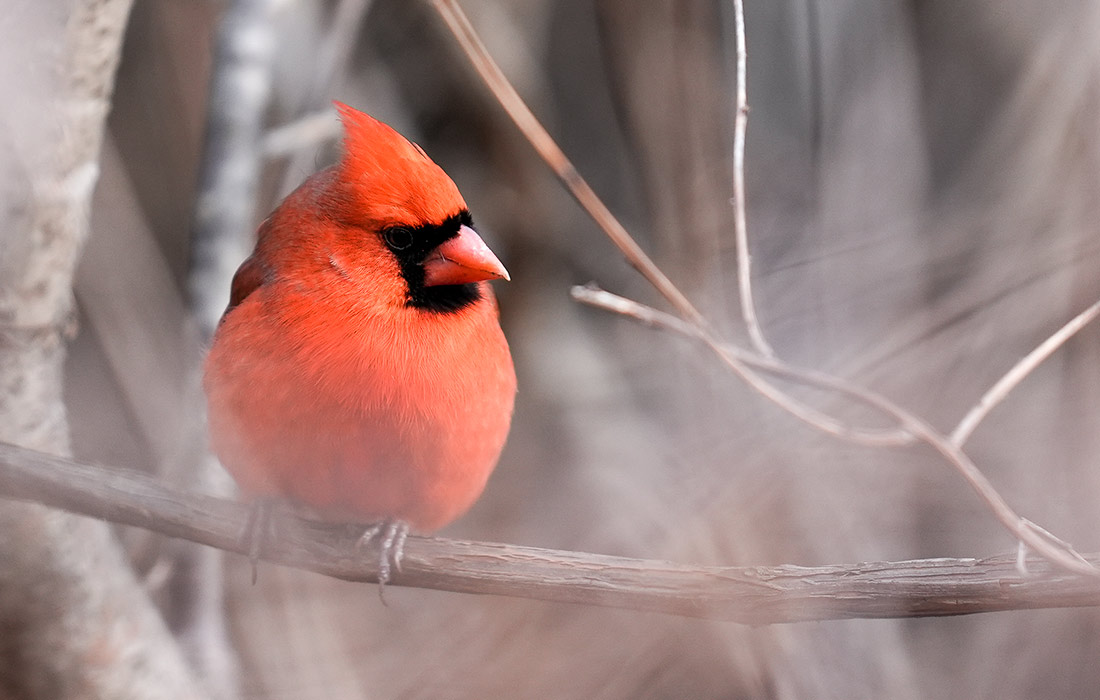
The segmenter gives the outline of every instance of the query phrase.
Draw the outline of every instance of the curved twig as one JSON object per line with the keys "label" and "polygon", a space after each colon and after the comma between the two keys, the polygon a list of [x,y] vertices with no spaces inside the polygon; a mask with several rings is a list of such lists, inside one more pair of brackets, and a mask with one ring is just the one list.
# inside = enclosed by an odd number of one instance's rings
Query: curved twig
{"label": "curved twig", "polygon": [[[789,365],[775,358],[762,357],[728,344],[722,344],[726,353],[737,361],[773,376],[807,386],[833,391],[880,411],[881,398],[862,387],[826,373]],[[576,301],[632,318],[649,326],[666,329],[707,344],[707,340],[699,329],[677,317],[602,289],[593,284],[582,286],[573,286],[571,296]],[[808,422],[822,431],[866,446],[897,447],[912,444],[917,440],[912,434],[900,428],[873,429],[853,427],[787,396],[786,401],[798,404],[800,413],[810,413],[814,418]]]}
{"label": "curved twig", "polygon": [[[775,374],[809,385],[832,389],[858,399],[897,419],[903,431],[883,431],[879,434],[862,431],[839,424],[837,431],[826,431],[836,436],[869,444],[877,437],[882,445],[899,445],[916,439],[929,445],[943,456],[963,477],[1003,525],[1021,541],[1046,558],[1069,571],[1099,577],[1100,571],[1084,560],[1071,546],[1015,512],[961,448],[918,417],[882,396],[821,373],[810,372],[787,366],[772,359],[755,357],[721,343],[709,335],[682,322],[669,323],[667,315],[633,301],[590,287],[575,287],[573,297],[587,304],[642,320],[650,325],[659,326],[702,341],[735,373],[769,399],[778,394],[782,400],[776,403],[796,416],[802,418],[803,406],[763,380],[752,368]],[[815,420],[806,422],[822,430],[822,424]]]}

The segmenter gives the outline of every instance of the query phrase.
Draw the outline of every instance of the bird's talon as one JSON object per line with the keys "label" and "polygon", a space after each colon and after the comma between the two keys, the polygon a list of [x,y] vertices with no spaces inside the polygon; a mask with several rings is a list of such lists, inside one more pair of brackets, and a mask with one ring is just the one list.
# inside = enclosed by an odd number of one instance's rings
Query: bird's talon
{"label": "bird's talon", "polygon": [[392,550],[393,554],[393,565],[396,571],[401,572],[402,568],[401,564],[404,556],[404,547],[409,531],[409,526],[404,523],[398,523],[398,530]]}
{"label": "bird's talon", "polygon": [[248,556],[251,566],[251,583],[255,586],[258,576],[258,565],[264,545],[269,537],[273,539],[274,523],[272,516],[273,501],[261,498],[253,502],[246,524],[241,536],[241,545],[247,548]]}
{"label": "bird's talon", "polygon": [[356,546],[361,549],[369,547],[372,542],[379,534],[385,522],[379,522],[367,528],[358,539]]}
{"label": "bird's talon", "polygon": [[357,547],[367,547],[377,539],[379,544],[378,577],[379,595],[385,605],[384,588],[391,579],[392,571],[400,572],[404,546],[409,532],[409,525],[403,521],[387,520],[375,524],[367,528],[357,542]]}

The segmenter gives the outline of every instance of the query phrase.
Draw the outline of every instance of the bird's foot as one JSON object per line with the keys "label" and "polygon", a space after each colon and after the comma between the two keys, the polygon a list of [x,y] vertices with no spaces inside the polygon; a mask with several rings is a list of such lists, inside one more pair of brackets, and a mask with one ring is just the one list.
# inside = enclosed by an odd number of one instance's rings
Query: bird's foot
{"label": "bird's foot", "polygon": [[265,498],[257,498],[252,504],[250,512],[240,539],[242,546],[246,548],[251,566],[251,581],[254,586],[257,579],[257,567],[264,545],[275,538],[273,512],[274,500]]}
{"label": "bird's foot", "polygon": [[378,541],[379,551],[379,567],[378,574],[379,596],[385,604],[384,587],[391,579],[391,575],[393,571],[401,572],[401,563],[404,553],[403,549],[409,532],[409,525],[403,521],[388,519],[379,522],[367,528],[358,541],[358,546],[362,548],[369,547],[374,541]]}

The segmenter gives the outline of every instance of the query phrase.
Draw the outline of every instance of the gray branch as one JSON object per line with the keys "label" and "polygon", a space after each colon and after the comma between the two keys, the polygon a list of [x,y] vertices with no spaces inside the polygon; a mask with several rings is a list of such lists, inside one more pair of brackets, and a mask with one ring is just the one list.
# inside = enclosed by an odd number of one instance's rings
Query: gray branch
{"label": "gray branch", "polygon": [[[759,625],[829,619],[945,616],[1022,609],[1100,606],[1100,586],[1093,579],[1057,572],[1044,560],[1029,561],[1029,574],[1019,574],[1012,555],[978,559],[934,559],[810,567],[794,566],[716,567],[435,538],[409,537],[402,570],[394,576],[393,584],[468,593],[487,594],[638,610]],[[172,489],[147,476],[130,471],[94,467],[0,443],[0,496],[36,502],[240,553],[246,550],[240,539],[249,509],[240,503]],[[264,551],[262,559],[350,581],[374,582],[377,576],[376,557],[356,546],[362,527],[317,523],[279,512],[276,525],[279,535]],[[1090,562],[1100,561],[1100,555],[1089,555]]]}
{"label": "gray branch", "polygon": [[256,201],[262,163],[262,129],[271,91],[271,70],[277,43],[272,21],[279,4],[276,0],[235,0],[228,8],[219,28],[214,73],[211,79],[204,146],[194,218],[190,269],[188,283],[190,298],[204,336],[210,338],[228,301],[228,287],[225,283],[252,248]]}

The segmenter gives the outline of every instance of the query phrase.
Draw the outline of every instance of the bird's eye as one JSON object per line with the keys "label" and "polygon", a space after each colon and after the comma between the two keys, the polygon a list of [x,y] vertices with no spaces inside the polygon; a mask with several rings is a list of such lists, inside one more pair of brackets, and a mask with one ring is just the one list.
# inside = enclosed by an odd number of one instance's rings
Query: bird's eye
{"label": "bird's eye", "polygon": [[383,238],[385,243],[391,250],[398,251],[407,249],[413,244],[413,235],[411,230],[405,227],[397,226],[388,228],[383,231]]}

